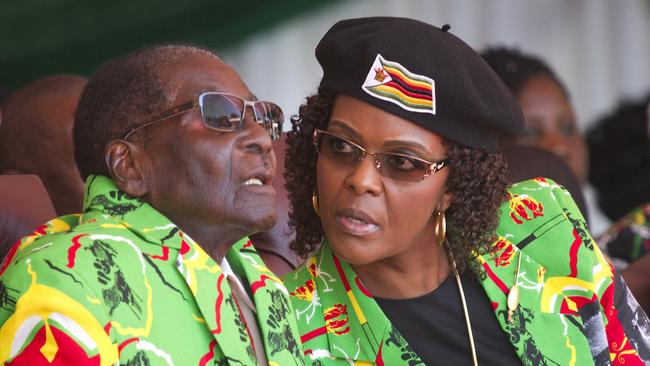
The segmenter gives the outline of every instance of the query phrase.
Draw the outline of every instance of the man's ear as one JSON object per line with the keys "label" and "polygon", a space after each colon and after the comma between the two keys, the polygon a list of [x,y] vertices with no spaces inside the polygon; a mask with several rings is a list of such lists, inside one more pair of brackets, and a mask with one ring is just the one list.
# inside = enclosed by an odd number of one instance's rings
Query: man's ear
{"label": "man's ear", "polygon": [[148,187],[145,176],[147,155],[141,146],[122,140],[113,140],[108,143],[105,150],[105,157],[108,169],[113,180],[120,189],[131,196],[140,197],[148,193]]}

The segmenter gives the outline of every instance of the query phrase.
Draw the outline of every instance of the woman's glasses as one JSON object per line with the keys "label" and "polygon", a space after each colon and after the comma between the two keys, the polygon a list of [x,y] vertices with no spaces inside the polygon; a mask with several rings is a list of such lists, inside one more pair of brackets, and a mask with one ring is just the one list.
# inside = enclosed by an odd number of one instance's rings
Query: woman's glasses
{"label": "woman's glasses", "polygon": [[127,140],[130,135],[139,130],[154,124],[182,114],[198,106],[200,109],[203,122],[206,127],[215,130],[222,132],[232,132],[242,127],[247,107],[250,106],[256,122],[262,126],[270,135],[273,140],[278,140],[284,117],[282,110],[279,106],[273,103],[264,101],[251,101],[245,100],[237,96],[226,93],[218,92],[204,92],[198,96],[198,104],[194,101],[188,102],[177,106],[164,112],[158,117],[139,126],[133,129],[124,136],[123,140]]}
{"label": "woman's glasses", "polygon": [[373,157],[375,161],[375,166],[383,176],[397,180],[415,182],[420,181],[441,169],[446,165],[447,160],[443,160],[432,162],[416,157],[407,154],[383,152],[371,153],[359,145],[344,138],[327,131],[316,129],[313,135],[313,142],[319,154],[339,164],[352,167],[357,165],[360,162],[368,155]]}

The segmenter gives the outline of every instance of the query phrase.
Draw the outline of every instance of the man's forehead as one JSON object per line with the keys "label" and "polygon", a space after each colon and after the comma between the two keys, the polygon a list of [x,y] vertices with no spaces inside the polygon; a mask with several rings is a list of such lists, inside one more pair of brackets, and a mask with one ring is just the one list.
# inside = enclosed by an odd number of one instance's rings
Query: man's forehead
{"label": "man's forehead", "polygon": [[255,98],[236,72],[229,66],[219,59],[207,57],[200,55],[193,55],[182,60],[161,70],[162,77],[166,79],[170,88],[175,95],[177,99],[183,98],[198,97],[201,93],[209,91],[215,91],[231,93],[248,99]]}

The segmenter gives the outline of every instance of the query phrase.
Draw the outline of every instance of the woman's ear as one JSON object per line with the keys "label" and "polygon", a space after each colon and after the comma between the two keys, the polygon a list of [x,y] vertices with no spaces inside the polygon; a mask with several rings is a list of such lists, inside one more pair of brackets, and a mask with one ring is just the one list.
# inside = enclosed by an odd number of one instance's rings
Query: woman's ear
{"label": "woman's ear", "polygon": [[113,180],[120,189],[131,196],[140,197],[148,193],[148,188],[145,177],[147,158],[145,151],[140,146],[124,140],[113,140],[108,143],[105,150],[105,157],[108,169]]}
{"label": "woman's ear", "polygon": [[449,191],[446,191],[443,195],[436,208],[437,211],[446,211],[450,206],[453,200],[453,193]]}

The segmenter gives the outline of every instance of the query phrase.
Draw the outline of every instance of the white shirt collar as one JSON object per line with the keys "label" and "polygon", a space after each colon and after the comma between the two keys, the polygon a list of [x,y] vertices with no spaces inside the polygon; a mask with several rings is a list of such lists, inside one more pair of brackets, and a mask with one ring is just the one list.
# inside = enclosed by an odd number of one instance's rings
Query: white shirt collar
{"label": "white shirt collar", "polygon": [[225,276],[229,279],[229,283],[232,288],[233,284],[237,287],[238,293],[247,306],[256,314],[256,309],[254,304],[248,294],[241,281],[239,277],[232,269],[225,256],[220,265],[221,269]]}

